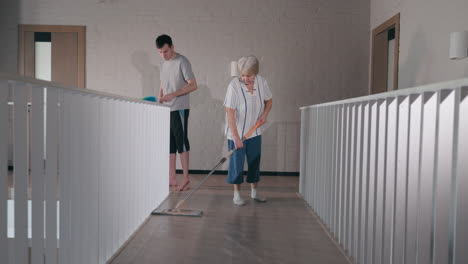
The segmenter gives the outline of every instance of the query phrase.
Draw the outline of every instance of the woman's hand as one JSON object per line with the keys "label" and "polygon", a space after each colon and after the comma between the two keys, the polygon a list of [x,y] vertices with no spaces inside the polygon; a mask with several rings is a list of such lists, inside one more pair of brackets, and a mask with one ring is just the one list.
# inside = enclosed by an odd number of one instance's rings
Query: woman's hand
{"label": "woman's hand", "polygon": [[264,101],[265,105],[265,107],[264,112],[263,112],[258,120],[258,121],[260,124],[260,126],[266,123],[267,121],[267,117],[272,107],[272,99],[271,99]]}
{"label": "woman's hand", "polygon": [[260,127],[261,126],[267,122],[267,115],[264,113],[263,113],[258,120],[258,122],[260,123]]}
{"label": "woman's hand", "polygon": [[235,149],[238,149],[243,148],[243,144],[242,140],[238,137],[235,137],[234,140],[235,145]]}

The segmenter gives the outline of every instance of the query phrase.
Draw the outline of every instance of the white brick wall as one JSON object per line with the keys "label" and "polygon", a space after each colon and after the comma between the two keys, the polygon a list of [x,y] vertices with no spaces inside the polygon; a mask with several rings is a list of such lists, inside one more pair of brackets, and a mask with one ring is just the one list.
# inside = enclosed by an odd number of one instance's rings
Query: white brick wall
{"label": "white brick wall", "polygon": [[262,171],[299,171],[299,129],[300,115],[298,107],[315,103],[357,96],[366,94],[368,79],[369,0],[287,0],[246,0],[230,1],[196,0],[186,1],[164,0],[136,0],[132,1],[102,0],[61,1],[57,0],[22,0],[19,23],[32,24],[86,25],[87,87],[93,89],[134,97],[148,96],[159,88],[159,65],[161,61],[154,47],[154,39],[158,34],[167,33],[173,37],[176,50],[190,58],[200,87],[191,97],[192,105],[190,124],[190,136],[192,148],[191,169],[211,169],[226,148],[223,132],[224,122],[224,111],[222,104],[228,82],[230,62],[243,55],[255,54],[260,60],[260,73],[269,81],[274,97],[273,109],[270,116],[271,126],[264,136]]}
{"label": "white brick wall", "polygon": [[15,0],[2,0],[0,3],[0,72],[16,73],[17,69],[17,28],[19,12],[19,8]]}
{"label": "white brick wall", "polygon": [[468,1],[464,0],[432,1],[420,0],[371,0],[371,29],[375,28],[394,15],[400,12],[400,21],[401,25],[400,40],[399,79],[399,88],[406,88],[425,84],[462,78],[468,76],[468,59],[454,61],[449,59],[449,34],[453,31],[464,31],[468,30]]}

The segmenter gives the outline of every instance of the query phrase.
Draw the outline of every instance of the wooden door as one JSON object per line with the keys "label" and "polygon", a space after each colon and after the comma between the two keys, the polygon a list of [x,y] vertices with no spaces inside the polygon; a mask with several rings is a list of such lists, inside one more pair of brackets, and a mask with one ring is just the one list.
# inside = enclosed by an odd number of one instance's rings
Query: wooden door
{"label": "wooden door", "polygon": [[376,35],[373,42],[374,46],[372,60],[372,66],[373,64],[372,73],[372,84],[371,88],[372,94],[386,92],[388,89],[387,85],[388,79],[388,51],[387,53],[388,47],[388,39],[386,31]]}
{"label": "wooden door", "polygon": [[33,25],[19,25],[19,44],[18,71],[20,75],[24,75],[29,77],[36,78],[35,60],[36,56],[35,51],[35,44],[37,40],[38,33],[50,33],[51,51],[51,81],[67,86],[85,88],[85,26],[55,26]]}
{"label": "wooden door", "polygon": [[[370,93],[372,94],[390,91],[398,89],[398,75],[399,43],[400,15],[398,14],[373,30],[372,34],[371,71],[371,82]],[[389,45],[390,41],[392,45]]]}

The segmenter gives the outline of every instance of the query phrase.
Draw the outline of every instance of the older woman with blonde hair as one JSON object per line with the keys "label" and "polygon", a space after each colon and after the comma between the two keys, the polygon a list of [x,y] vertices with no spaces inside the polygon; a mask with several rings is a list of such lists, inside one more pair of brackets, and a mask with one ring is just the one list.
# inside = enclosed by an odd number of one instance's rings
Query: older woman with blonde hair
{"label": "older woman with blonde hair", "polygon": [[[259,75],[259,64],[258,60],[255,56],[241,57],[237,62],[239,78],[235,78],[229,83],[224,103],[226,110],[226,133],[228,140],[228,150],[237,149],[230,157],[227,182],[234,185],[234,192],[233,203],[237,205],[244,205],[245,201],[240,196],[240,187],[244,180],[243,175],[244,162],[246,156],[248,165],[247,181],[251,186],[251,198],[256,201],[261,202],[266,202],[265,198],[260,196],[257,192],[258,183],[260,179],[260,166],[263,125],[267,122],[267,118],[272,107],[272,94],[266,80]],[[247,140],[241,141],[244,136],[258,121],[261,125]]]}

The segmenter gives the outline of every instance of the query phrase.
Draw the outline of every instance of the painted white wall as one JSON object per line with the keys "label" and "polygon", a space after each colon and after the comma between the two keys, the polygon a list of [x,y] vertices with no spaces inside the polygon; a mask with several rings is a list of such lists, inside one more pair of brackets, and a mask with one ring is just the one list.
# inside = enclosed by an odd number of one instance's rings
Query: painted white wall
{"label": "painted white wall", "polygon": [[157,35],[167,33],[173,37],[176,50],[188,57],[192,64],[200,89],[192,94],[189,127],[191,146],[191,169],[212,169],[226,148],[223,132],[224,124],[224,109],[222,105],[230,76],[230,62],[244,55],[254,54],[260,59],[260,73],[269,81],[273,94],[273,108],[270,116],[271,126],[264,136],[262,171],[299,171],[299,130],[300,114],[297,107],[328,101],[363,95],[367,93],[368,74],[369,32],[369,0],[287,0],[248,0],[228,1],[196,0],[186,1],[164,0],[136,0],[132,1],[104,0],[61,1],[57,0],[22,0],[20,7],[19,23],[27,24],[83,25],[87,26],[86,39],[86,79],[88,88],[133,97],[141,97],[153,94],[159,89],[159,65],[161,61],[154,47],[154,40]]}
{"label": "painted white wall", "polygon": [[468,30],[468,1],[464,0],[449,0],[445,1],[429,0],[370,0],[371,12],[371,30],[383,23],[395,14],[400,13],[400,46],[399,69],[399,89],[411,87],[430,83],[450,80],[462,78],[468,76],[468,59],[458,60],[449,60],[449,38],[450,32]]}
{"label": "painted white wall", "polygon": [[0,72],[15,73],[17,72],[17,40],[18,36],[17,33],[18,29],[19,13],[19,6],[18,1],[14,0],[2,0],[0,3],[0,41]]}

